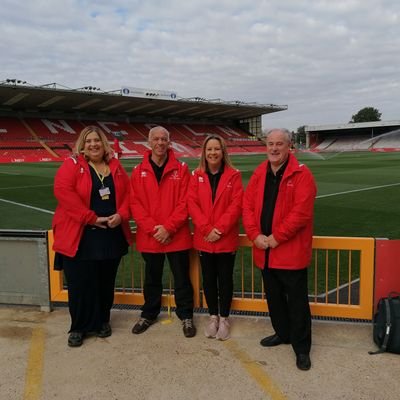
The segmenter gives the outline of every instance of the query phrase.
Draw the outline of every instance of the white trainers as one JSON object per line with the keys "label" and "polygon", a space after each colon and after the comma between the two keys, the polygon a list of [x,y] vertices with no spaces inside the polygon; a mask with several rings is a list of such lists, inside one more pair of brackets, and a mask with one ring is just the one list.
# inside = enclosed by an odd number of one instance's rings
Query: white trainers
{"label": "white trainers", "polygon": [[230,338],[230,324],[227,317],[220,317],[219,321],[219,325],[218,330],[216,335],[216,339],[219,340],[223,341],[226,340]]}
{"label": "white trainers", "polygon": [[215,338],[218,331],[219,325],[219,317],[216,315],[211,315],[209,321],[206,326],[204,332],[206,337],[209,338]]}

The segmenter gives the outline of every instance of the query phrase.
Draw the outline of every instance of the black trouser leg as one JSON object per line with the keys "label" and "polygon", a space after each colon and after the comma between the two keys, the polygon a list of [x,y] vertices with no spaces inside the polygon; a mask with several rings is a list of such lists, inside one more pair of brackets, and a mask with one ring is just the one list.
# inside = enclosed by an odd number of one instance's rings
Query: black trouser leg
{"label": "black trouser leg", "polygon": [[262,271],[265,293],[268,305],[270,319],[276,334],[284,341],[290,340],[290,328],[288,307],[284,286],[280,281],[276,275],[276,270],[265,267]]}
{"label": "black trouser leg", "polygon": [[68,286],[68,295],[69,299],[68,303],[71,319],[71,324],[70,331],[89,332],[94,332],[100,329],[101,325],[99,294],[99,285],[95,262],[91,261],[80,261],[65,257],[63,266]]}
{"label": "black trouser leg", "polygon": [[203,286],[204,294],[206,299],[209,312],[210,315],[219,315],[218,290],[218,271],[216,263],[216,259],[215,254],[204,252],[199,252],[199,256],[202,270]]}
{"label": "black trouser leg", "polygon": [[181,320],[191,318],[193,317],[193,290],[189,274],[189,253],[188,249],[183,251],[172,252],[166,253],[172,273],[174,277],[174,291],[176,306],[176,314]]}
{"label": "black trouser leg", "polygon": [[142,307],[141,317],[148,319],[156,319],[160,312],[161,307],[162,285],[162,278],[164,265],[165,255],[164,253],[141,253],[145,261],[145,271],[144,294],[145,303]]}
{"label": "black trouser leg", "polygon": [[210,315],[216,315],[220,314],[223,317],[229,317],[233,293],[233,272],[236,253],[214,253],[200,252],[200,260],[202,268],[203,283],[203,287]]}
{"label": "black trouser leg", "polygon": [[220,313],[221,317],[228,317],[230,313],[231,306],[233,294],[233,272],[235,260],[236,253],[235,252],[231,253],[217,253],[218,277],[219,299],[219,305]]}
{"label": "black trouser leg", "polygon": [[277,335],[284,341],[290,340],[293,348],[296,354],[302,353],[309,354],[311,347],[311,315],[308,300],[307,273],[307,269],[297,270],[287,270],[268,268],[263,269],[263,277],[271,320],[272,325]]}
{"label": "black trouser leg", "polygon": [[310,354],[312,338],[311,315],[308,298],[308,282],[307,269],[303,269],[301,270],[291,271],[293,278],[287,288],[289,315],[291,326],[291,344],[296,354]]}
{"label": "black trouser leg", "polygon": [[115,282],[116,277],[118,268],[120,262],[120,258],[117,259],[100,261],[99,264],[99,294],[100,302],[101,322],[106,323],[110,321],[110,312],[114,302]]}

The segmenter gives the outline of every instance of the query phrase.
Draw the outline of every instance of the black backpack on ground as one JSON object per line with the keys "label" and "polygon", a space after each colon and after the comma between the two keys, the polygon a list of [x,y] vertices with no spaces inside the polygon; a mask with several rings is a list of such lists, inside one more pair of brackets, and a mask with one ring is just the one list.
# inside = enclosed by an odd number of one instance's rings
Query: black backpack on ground
{"label": "black backpack on ground", "polygon": [[380,299],[378,303],[377,311],[374,316],[373,325],[373,339],[379,348],[380,349],[374,352],[369,352],[369,354],[377,354],[385,352],[388,352],[400,354],[400,293],[395,292],[391,292],[388,296]]}

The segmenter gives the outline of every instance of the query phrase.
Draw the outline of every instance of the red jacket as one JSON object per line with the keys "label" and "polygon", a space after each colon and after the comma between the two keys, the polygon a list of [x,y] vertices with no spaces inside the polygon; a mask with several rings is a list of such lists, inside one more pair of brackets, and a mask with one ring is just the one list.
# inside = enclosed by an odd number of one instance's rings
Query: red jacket
{"label": "red jacket", "polygon": [[[211,253],[231,252],[236,251],[238,246],[239,224],[239,219],[241,214],[243,190],[240,172],[232,168],[225,166],[218,185],[214,203],[212,201],[212,191],[207,173],[197,169],[193,173],[190,181],[188,197],[188,209],[194,225],[194,249]],[[221,238],[217,241],[212,243],[204,241],[204,237],[208,235],[214,227],[222,233]]]}
{"label": "red jacket", "polygon": [[[92,186],[92,181],[90,172],[90,168],[84,157],[80,156],[77,159],[73,158],[69,158],[61,165],[56,174],[54,185],[54,193],[58,203],[52,223],[54,235],[54,240],[53,249],[58,252],[67,256],[72,257],[76,254],[83,232],[85,225],[96,223],[97,215],[90,208],[90,201]],[[129,177],[119,161],[115,159],[111,159],[109,165],[114,182],[115,187],[117,212],[121,217],[122,221],[121,225],[126,239],[129,244],[132,242],[129,224],[130,215],[129,210]]]}
{"label": "red jacket", "polygon": [[[165,167],[160,183],[158,183],[149,159],[151,151],[146,152],[141,163],[134,168],[131,177],[131,185],[130,208],[137,225],[136,245],[140,252],[158,253],[171,252],[189,249],[193,246],[189,228],[187,205],[187,192],[190,175],[187,165],[177,160],[172,150],[168,150],[168,161]],[[155,232],[154,227],[162,224],[171,235],[172,240],[167,244],[159,243],[153,236]]]}
{"label": "red jacket", "polygon": [[[272,233],[279,244],[275,249],[270,248],[269,259],[269,267],[292,270],[305,268],[310,263],[312,252],[313,216],[314,202],[316,195],[316,187],[314,179],[310,171],[304,164],[300,164],[293,155],[289,153],[289,161],[281,181],[274,211],[272,226]],[[243,203],[243,222],[248,238],[253,241],[258,235],[262,234],[260,221],[262,209],[268,161],[265,161],[256,169],[251,177],[245,192]],[[255,264],[260,268],[264,268],[265,260],[265,250],[259,249],[254,246],[253,251]]]}

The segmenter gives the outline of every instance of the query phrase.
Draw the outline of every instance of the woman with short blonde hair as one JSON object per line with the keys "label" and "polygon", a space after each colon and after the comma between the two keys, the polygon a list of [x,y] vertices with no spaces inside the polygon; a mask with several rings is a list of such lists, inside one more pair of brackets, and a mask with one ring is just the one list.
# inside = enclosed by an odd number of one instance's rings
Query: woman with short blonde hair
{"label": "woman with short blonde hair", "polygon": [[68,341],[69,347],[80,347],[87,335],[94,334],[101,338],[111,336],[110,313],[114,298],[114,285],[118,267],[122,256],[128,253],[128,247],[132,242],[129,224],[130,215],[129,208],[129,196],[130,188],[128,175],[118,160],[113,157],[113,152],[103,131],[95,126],[88,126],[82,130],[75,145],[75,155],[65,160],[56,173],[54,184],[54,193],[58,202],[53,221],[54,244],[52,249],[56,252],[54,264],[56,270],[64,270],[68,285],[68,302],[71,319]]}
{"label": "woman with short blonde hair", "polygon": [[103,160],[108,163],[114,155],[114,153],[111,147],[103,130],[97,126],[91,125],[84,128],[81,132],[75,144],[74,148],[74,152],[75,156],[83,155],[88,160],[88,156],[85,153],[85,142],[88,135],[93,132],[96,132],[102,143],[104,149],[104,153]]}

